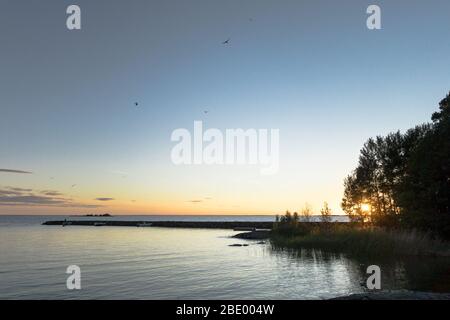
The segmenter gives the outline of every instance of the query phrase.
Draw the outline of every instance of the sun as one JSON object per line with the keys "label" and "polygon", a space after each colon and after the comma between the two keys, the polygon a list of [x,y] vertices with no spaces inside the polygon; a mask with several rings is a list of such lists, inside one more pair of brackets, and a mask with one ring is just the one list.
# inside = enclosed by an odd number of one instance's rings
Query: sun
{"label": "sun", "polygon": [[364,212],[369,212],[371,208],[370,204],[367,204],[365,203],[361,205],[361,210]]}

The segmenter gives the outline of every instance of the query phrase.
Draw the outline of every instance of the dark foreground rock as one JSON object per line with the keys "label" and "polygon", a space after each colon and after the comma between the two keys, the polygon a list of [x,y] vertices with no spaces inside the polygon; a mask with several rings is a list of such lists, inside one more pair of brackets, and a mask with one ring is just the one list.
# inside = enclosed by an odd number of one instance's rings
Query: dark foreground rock
{"label": "dark foreground rock", "polygon": [[402,290],[396,290],[394,291],[387,291],[371,292],[358,294],[354,294],[350,295],[331,299],[332,300],[450,300],[450,293],[439,293],[425,292]]}
{"label": "dark foreground rock", "polygon": [[246,232],[237,234],[233,236],[233,238],[244,239],[257,240],[261,240],[269,238],[270,236],[271,231],[265,230],[255,230],[257,231]]}

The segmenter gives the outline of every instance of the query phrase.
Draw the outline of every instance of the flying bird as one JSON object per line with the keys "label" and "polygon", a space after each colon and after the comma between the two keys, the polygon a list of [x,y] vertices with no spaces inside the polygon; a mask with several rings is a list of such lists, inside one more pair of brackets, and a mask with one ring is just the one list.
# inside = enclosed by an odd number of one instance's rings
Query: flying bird
{"label": "flying bird", "polygon": [[225,41],[221,43],[224,45],[230,44],[229,43],[231,39],[229,38]]}
{"label": "flying bird", "polygon": [[205,110],[204,113],[206,114],[210,111],[207,110]]}
{"label": "flying bird", "polygon": [[73,188],[78,185],[74,184],[71,186]]}
{"label": "flying bird", "polygon": [[138,102],[133,103],[136,105],[134,106],[138,106],[139,105]]}

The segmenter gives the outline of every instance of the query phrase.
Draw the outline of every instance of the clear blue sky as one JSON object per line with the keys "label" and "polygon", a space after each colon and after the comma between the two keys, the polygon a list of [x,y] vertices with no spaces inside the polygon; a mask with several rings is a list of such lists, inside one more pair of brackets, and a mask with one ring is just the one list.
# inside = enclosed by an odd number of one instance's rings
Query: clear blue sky
{"label": "clear blue sky", "polygon": [[[438,102],[450,89],[450,4],[449,0],[345,1],[228,1],[42,1],[2,0],[0,11],[0,167],[34,172],[30,174],[0,173],[0,188],[27,188],[35,196],[43,190],[55,190],[71,203],[96,205],[96,197],[115,198],[98,209],[127,213],[278,213],[288,209],[297,210],[308,200],[316,210],[326,200],[338,214],[343,178],[355,167],[360,147],[367,138],[428,121]],[[192,128],[194,120],[203,120],[208,128],[280,128],[280,172],[274,176],[261,178],[253,168],[215,167],[175,167],[170,160],[170,133],[177,128]],[[0,213],[77,212],[81,209],[62,200],[63,205],[0,204]],[[66,30],[66,6],[77,3],[82,9],[82,31]],[[382,8],[382,30],[371,31],[366,28],[366,7],[376,3]],[[229,37],[230,45],[221,45]]]}

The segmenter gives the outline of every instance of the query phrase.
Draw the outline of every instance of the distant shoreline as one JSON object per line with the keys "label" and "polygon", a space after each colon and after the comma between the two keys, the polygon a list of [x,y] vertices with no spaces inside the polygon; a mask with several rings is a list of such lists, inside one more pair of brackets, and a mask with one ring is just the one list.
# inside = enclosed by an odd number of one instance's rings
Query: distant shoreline
{"label": "distant shoreline", "polygon": [[[42,225],[55,226],[103,226],[126,227],[137,227],[144,225],[154,227],[177,228],[194,228],[217,229],[240,229],[238,231],[252,231],[247,229],[263,229],[267,230],[272,229],[274,222],[270,221],[161,221],[131,221],[109,220],[53,220],[42,223]],[[310,222],[311,225],[320,224],[320,222]],[[346,222],[336,222],[333,224],[346,224]]]}
{"label": "distant shoreline", "polygon": [[56,226],[60,226],[64,225],[69,226],[110,226],[121,227],[119,226],[128,227],[137,227],[143,224],[151,224],[152,227],[184,228],[196,228],[219,229],[251,228],[260,229],[271,229],[273,225],[273,222],[267,222],[259,221],[261,222],[228,221],[133,221],[89,220],[88,221],[84,220],[56,220],[54,221],[46,221],[41,225]]}
{"label": "distant shoreline", "polygon": [[110,214],[106,213],[107,214],[93,214],[77,215],[71,215],[68,217],[114,217]]}

